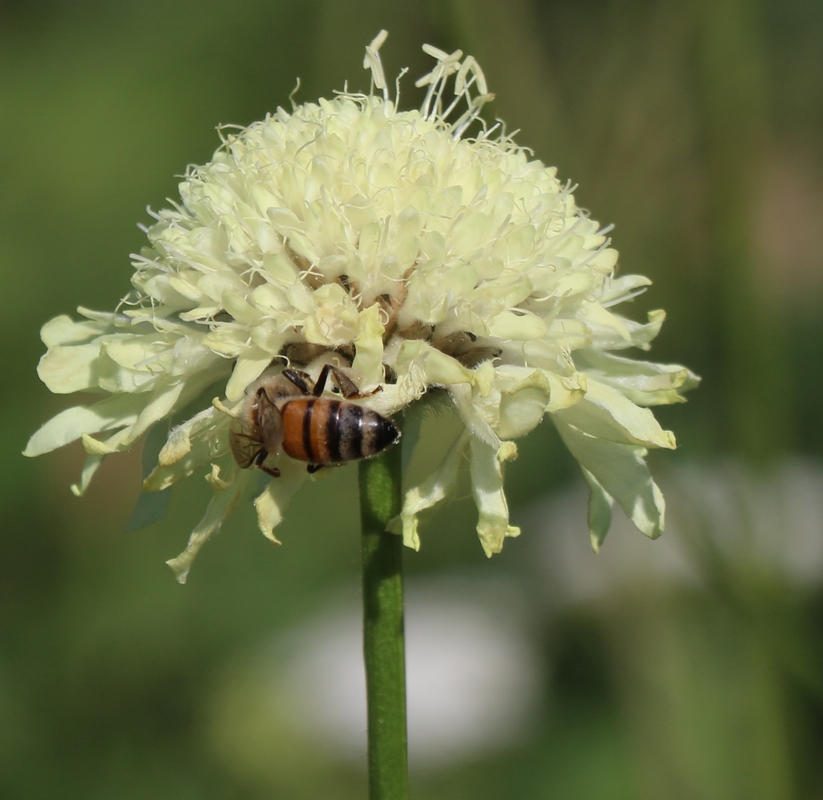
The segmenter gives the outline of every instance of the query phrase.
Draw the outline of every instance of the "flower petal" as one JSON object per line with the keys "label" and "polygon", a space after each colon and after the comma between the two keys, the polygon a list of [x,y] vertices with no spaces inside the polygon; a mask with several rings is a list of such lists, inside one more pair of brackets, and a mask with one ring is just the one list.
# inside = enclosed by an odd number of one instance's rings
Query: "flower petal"
{"label": "flower petal", "polygon": [[636,405],[646,406],[684,402],[682,393],[695,388],[700,383],[700,378],[683,366],[674,364],[660,364],[621,357],[605,352],[589,349],[575,352],[574,357],[576,364],[581,368],[585,368],[588,374],[596,376],[597,380],[618,390]]}
{"label": "flower petal", "polygon": [[545,321],[535,314],[526,312],[516,313],[509,311],[503,311],[495,316],[488,324],[489,335],[510,340],[529,340],[539,338],[546,335],[548,327]]}
{"label": "flower petal", "polygon": [[212,407],[201,412],[171,431],[165,444],[159,453],[157,465],[143,481],[143,490],[147,492],[162,491],[182,479],[187,477],[228,452],[228,434],[230,418],[225,414]]}
{"label": "flower petal", "polygon": [[590,487],[590,494],[588,510],[588,523],[591,546],[594,552],[598,553],[611,525],[613,499],[589,470],[581,467],[583,475]]}
{"label": "flower petal", "polygon": [[638,407],[617,390],[588,376],[587,381],[587,390],[584,398],[579,403],[556,413],[557,417],[594,437],[619,443],[672,449],[676,446],[674,436],[671,432],[662,429],[650,410]]}
{"label": "flower petal", "polygon": [[476,402],[478,398],[470,385],[461,383],[450,386],[449,391],[459,416],[474,437],[484,442],[496,452],[500,445],[500,439],[491,426],[488,420],[483,418],[480,404]]}
{"label": "flower petal", "polygon": [[173,386],[161,385],[152,393],[151,397],[132,426],[124,445],[128,446],[137,441],[153,424],[169,415],[177,404],[183,392],[187,387],[186,383],[181,382]]}
{"label": "flower petal", "polygon": [[30,439],[22,455],[32,457],[53,451],[80,438],[83,433],[91,434],[132,425],[147,401],[145,396],[125,394],[106,398],[90,406],[77,406],[64,410],[43,425]]}
{"label": "flower petal", "polygon": [[[639,530],[651,538],[657,538],[663,532],[665,505],[662,494],[650,475],[644,459],[646,452],[645,448],[599,439],[585,433],[555,416],[554,421],[565,444],[581,466],[592,475],[607,494],[614,498]],[[605,534],[599,531],[600,542]]]}
{"label": "flower petal", "polygon": [[602,306],[599,302],[593,303],[586,303],[580,311],[585,320],[595,326],[606,328],[617,333],[629,347],[632,342],[631,334],[624,321],[621,317],[612,313]]}
{"label": "flower petal", "polygon": [[74,321],[67,315],[61,315],[54,318],[43,325],[40,332],[41,339],[47,347],[78,345],[85,343],[94,338],[103,334],[111,329],[108,323],[92,321]]}
{"label": "flower petal", "polygon": [[613,277],[606,281],[599,299],[602,305],[607,306],[615,305],[630,299],[642,293],[652,282],[647,277],[639,275],[625,275],[618,277]]}
{"label": "flower petal", "polygon": [[505,537],[517,537],[520,533],[520,529],[509,524],[508,506],[503,489],[503,473],[500,455],[509,455],[511,451],[507,448],[502,454],[474,436],[470,440],[470,469],[472,484],[472,491],[479,514],[477,532],[485,553],[488,557],[501,551]]}
{"label": "flower petal", "polygon": [[383,336],[385,329],[380,319],[380,307],[375,303],[360,313],[359,318],[359,331],[354,341],[356,355],[352,367],[363,375],[363,388],[379,384],[384,381],[384,369],[382,364],[384,351],[383,344]]}
{"label": "flower petal", "polygon": [[66,394],[96,388],[98,384],[97,368],[100,351],[100,343],[64,346],[56,345],[50,347],[40,360],[37,369],[38,376],[54,394]]}
{"label": "flower petal", "polygon": [[220,477],[216,472],[212,483],[215,493],[201,521],[191,534],[186,547],[178,556],[166,562],[174,572],[179,583],[185,584],[192,563],[201,548],[212,535],[219,531],[222,525],[237,505],[250,481],[251,475],[248,471],[240,471],[232,463],[229,467],[229,476],[227,480]]}
{"label": "flower petal", "polygon": [[[550,384],[543,371],[518,368],[510,368],[502,367],[496,371],[502,385],[500,402],[498,435],[504,439],[513,439],[524,435],[533,429],[542,419],[552,393]],[[519,375],[512,374],[512,369],[517,369]]]}
{"label": "flower petal", "polygon": [[99,447],[95,448],[87,443],[89,438],[87,434],[83,434],[84,445],[89,454],[82,469],[79,482],[70,487],[72,493],[78,497],[83,496],[96,472],[102,464],[106,457],[116,451],[128,433],[128,427],[118,431],[105,440],[98,442]]}
{"label": "flower petal", "polygon": [[402,534],[404,545],[415,550],[419,550],[420,544],[418,533],[418,514],[432,508],[450,496],[456,488],[459,469],[470,434],[465,429],[450,448],[439,468],[422,483],[406,492],[401,514],[390,522],[387,528],[390,532]]}
{"label": "flower petal", "polygon": [[261,532],[275,544],[281,544],[274,533],[274,529],[280,524],[296,493],[308,479],[308,473],[305,464],[284,457],[278,460],[277,464],[281,476],[272,480],[264,491],[255,499],[254,504],[257,511],[259,525]]}
{"label": "flower petal", "polygon": [[257,379],[270,364],[272,360],[272,354],[264,351],[256,346],[251,346],[238,357],[226,388],[226,398],[230,401],[239,400],[248,386]]}

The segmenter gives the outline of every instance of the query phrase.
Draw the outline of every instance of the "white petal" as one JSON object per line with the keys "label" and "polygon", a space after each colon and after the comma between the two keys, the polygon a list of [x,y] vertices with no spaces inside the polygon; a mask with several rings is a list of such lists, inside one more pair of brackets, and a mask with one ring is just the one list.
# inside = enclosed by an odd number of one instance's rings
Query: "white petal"
{"label": "white petal", "polygon": [[648,323],[639,323],[614,314],[629,333],[630,338],[627,342],[626,338],[610,328],[600,328],[596,333],[594,345],[599,349],[606,350],[616,350],[636,347],[642,350],[650,350],[650,342],[658,335],[666,316],[664,310],[653,310],[648,313]]}
{"label": "white petal", "polygon": [[476,402],[478,398],[472,391],[472,387],[467,384],[456,384],[449,387],[449,391],[459,416],[474,437],[484,442],[496,452],[500,445],[500,439],[486,419],[481,415],[480,404]]}
{"label": "white petal", "polygon": [[590,487],[590,494],[588,510],[588,523],[591,546],[595,553],[599,552],[601,546],[610,528],[612,517],[612,507],[614,500],[596,479],[593,474],[583,467],[581,467],[584,477]]}
{"label": "white petal", "polygon": [[476,379],[475,373],[460,364],[457,360],[433,347],[429,343],[419,340],[404,341],[396,358],[396,370],[399,375],[403,375],[416,369],[422,370],[427,384],[446,386],[459,383],[470,384],[474,383]]}
{"label": "white petal", "polygon": [[143,491],[161,491],[202,468],[228,451],[228,432],[230,421],[229,417],[213,408],[209,408],[172,430],[158,457],[158,464],[146,478],[143,484]]}
{"label": "white petal", "polygon": [[229,480],[222,482],[224,488],[220,488],[221,483],[211,482],[216,491],[202,520],[190,535],[186,548],[176,557],[166,562],[174,572],[179,583],[185,583],[192,563],[199,551],[209,538],[218,531],[239,502],[251,477],[249,472],[239,471],[233,464],[229,466]]}
{"label": "white petal", "polygon": [[585,320],[595,326],[601,326],[612,330],[618,334],[625,342],[631,344],[632,340],[630,332],[622,318],[612,313],[606,309],[599,303],[587,303],[581,310],[581,314]]}
{"label": "white petal", "polygon": [[98,384],[97,368],[100,351],[100,343],[65,346],[52,346],[42,357],[37,368],[38,376],[53,393],[64,394],[96,388]]}
{"label": "white petal", "polygon": [[51,320],[43,325],[40,332],[42,341],[47,347],[75,345],[87,342],[111,329],[107,323],[88,321],[75,322],[68,315],[61,315]]}
{"label": "white petal", "polygon": [[589,374],[593,375],[601,382],[613,387],[637,405],[646,406],[683,402],[682,393],[694,388],[700,383],[700,378],[683,366],[674,364],[660,364],[621,357],[609,353],[591,349],[575,352],[574,357],[575,363]]}
{"label": "white petal", "polygon": [[215,370],[203,370],[183,381],[171,386],[159,386],[152,395],[151,399],[134,424],[129,436],[124,445],[128,447],[138,440],[149,427],[159,420],[165,418],[175,410],[183,407],[200,396],[203,391],[221,375],[221,371]]}
{"label": "white petal", "polygon": [[[524,435],[533,429],[542,419],[551,395],[551,388],[548,380],[541,370],[526,370],[527,374],[519,376],[520,379],[512,382],[504,381],[501,390],[498,435],[504,439],[513,439]],[[504,368],[500,368],[497,375],[504,376]]]}
{"label": "white petal", "polygon": [[155,359],[171,349],[169,340],[155,332],[149,335],[120,334],[105,337],[102,343],[104,351],[117,366],[130,370],[156,372],[159,365],[152,363]]}
{"label": "white petal", "polygon": [[[85,448],[90,454],[84,463],[79,482],[70,487],[73,494],[78,497],[82,496],[88,488],[92,479],[108,454],[115,453],[128,432],[127,427],[117,432],[104,441],[99,443],[99,449],[96,453],[89,447]],[[84,439],[88,436],[84,434]]]}
{"label": "white petal", "polygon": [[92,434],[133,424],[147,401],[145,396],[125,394],[107,398],[89,406],[76,406],[63,411],[44,424],[30,439],[23,454],[32,457],[49,452],[76,440],[84,433]]}
{"label": "white petal", "polygon": [[243,293],[236,291],[231,291],[227,290],[222,293],[222,300],[223,306],[233,319],[241,323],[251,325],[257,322],[260,317],[260,311],[244,299]]}
{"label": "white petal", "polygon": [[580,402],[569,408],[558,412],[556,416],[565,422],[594,437],[619,443],[674,449],[676,445],[674,435],[661,427],[649,409],[638,407],[618,391],[588,376],[586,396]]}
{"label": "white petal", "polygon": [[496,450],[473,436],[470,441],[471,460],[470,465],[472,491],[479,514],[477,532],[484,550],[488,557],[501,551],[505,537],[518,537],[520,528],[509,525],[508,507],[503,488],[503,476],[502,465]]}
{"label": "white petal", "polygon": [[264,492],[257,497],[254,502],[258,517],[258,524],[263,534],[276,544],[281,544],[274,533],[274,529],[280,524],[291,503],[294,496],[307,480],[308,476],[306,464],[283,457],[278,460],[277,465],[281,473],[279,478],[273,478]]}
{"label": "white petal", "polygon": [[125,442],[126,446],[133,444],[156,422],[170,414],[177,403],[186,387],[185,383],[181,382],[171,386],[161,385],[152,393],[151,397],[132,426],[128,438]]}
{"label": "white petal", "polygon": [[70,486],[71,491],[76,497],[80,497],[84,495],[94,476],[106,457],[102,455],[89,455],[86,459],[82,468],[79,482]]}
{"label": "white petal", "polygon": [[459,470],[467,442],[471,434],[465,430],[451,446],[439,468],[422,483],[406,492],[401,514],[390,522],[387,529],[393,533],[402,533],[404,545],[418,551],[420,544],[418,533],[418,514],[432,508],[450,496],[456,488]]}
{"label": "white petal", "polygon": [[[647,277],[639,275],[624,275],[617,278],[612,278],[605,283],[599,299],[604,306],[609,306],[614,305],[636,296],[653,283]],[[616,250],[611,252],[616,255]]]}
{"label": "white petal", "polygon": [[273,355],[260,349],[256,346],[251,346],[237,360],[226,388],[226,398],[230,401],[236,401],[242,397],[246,388],[259,377],[272,361]]}
{"label": "white petal", "polygon": [[382,383],[384,379],[384,373],[382,363],[384,350],[383,341],[384,327],[380,320],[380,308],[375,304],[360,313],[359,318],[359,332],[354,341],[356,354],[352,367],[363,375],[363,388]]}
{"label": "white petal", "polygon": [[546,322],[535,314],[527,312],[516,313],[509,311],[503,311],[490,320],[488,325],[489,335],[508,340],[528,340],[535,339],[545,336],[548,330]]}
{"label": "white petal", "polygon": [[665,504],[661,492],[653,481],[643,458],[646,453],[644,448],[598,439],[584,433],[554,416],[556,426],[567,447],[580,465],[590,472],[606,493],[614,498],[639,530],[651,538],[656,538],[663,532]]}
{"label": "white petal", "polygon": [[584,373],[577,372],[568,377],[546,370],[545,374],[550,384],[550,399],[546,409],[546,413],[553,413],[572,406],[581,401],[585,396],[588,383]]}

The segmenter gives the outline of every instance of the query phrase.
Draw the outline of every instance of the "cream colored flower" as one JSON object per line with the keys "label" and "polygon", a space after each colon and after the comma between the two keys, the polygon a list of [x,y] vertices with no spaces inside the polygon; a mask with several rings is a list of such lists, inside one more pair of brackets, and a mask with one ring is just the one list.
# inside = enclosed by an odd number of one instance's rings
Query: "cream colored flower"
{"label": "cream colored flower", "polygon": [[[663,312],[652,312],[646,324],[631,321],[612,310],[649,285],[642,276],[615,277],[616,256],[603,229],[576,206],[571,188],[495,126],[487,130],[478,113],[491,96],[475,59],[425,46],[436,67],[416,85],[429,87],[421,110],[401,111],[389,92],[378,52],[387,36],[383,31],[365,51],[373,87],[369,95],[346,93],[277,113],[226,137],[210,163],[189,169],[174,208],[161,211],[147,233],[151,245],[134,259],[133,291],[113,314],[79,309],[82,322],[61,316],[44,325],[41,338],[48,347],[38,373],[52,392],[93,391],[105,396],[93,405],[71,407],[48,422],[31,438],[25,453],[39,455],[81,438],[89,456],[75,492],[82,494],[105,455],[130,448],[153,426],[215,387],[223,397],[172,430],[143,489],[157,492],[204,468],[216,495],[184,552],[170,563],[182,582],[200,545],[219,528],[246,491],[254,470],[239,470],[229,454],[228,433],[250,383],[289,360],[315,374],[330,359],[351,367],[363,393],[382,388],[361,402],[385,416],[400,412],[435,387],[445,387],[465,428],[434,475],[409,491],[395,529],[410,547],[419,547],[417,517],[453,491],[461,462],[468,460],[482,546],[489,556],[520,531],[510,524],[503,484],[504,464],[518,453],[514,443],[549,414],[591,486],[590,531],[595,550],[606,536],[614,500],[644,533],[655,538],[663,529],[663,500],[643,461],[648,447],[674,448],[674,436],[660,427],[646,406],[677,401],[697,380],[685,367],[636,361],[615,351],[648,347],[663,322]],[[279,456],[280,476],[255,500],[261,528],[270,539],[296,491],[308,477],[304,464]]]}

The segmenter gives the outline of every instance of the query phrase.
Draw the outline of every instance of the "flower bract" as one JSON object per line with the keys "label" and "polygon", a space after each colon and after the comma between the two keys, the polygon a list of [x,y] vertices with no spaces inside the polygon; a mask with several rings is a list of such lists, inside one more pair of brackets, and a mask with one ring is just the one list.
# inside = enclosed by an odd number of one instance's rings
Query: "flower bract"
{"label": "flower bract", "polygon": [[[79,309],[81,321],[62,316],[45,324],[39,375],[53,393],[96,392],[99,401],[67,409],[46,423],[30,440],[25,454],[39,455],[81,438],[89,457],[74,491],[81,494],[106,456],[129,448],[207,391],[219,397],[171,430],[143,489],[156,492],[204,469],[215,495],[183,554],[169,562],[184,581],[194,555],[248,491],[255,470],[239,470],[229,451],[229,435],[242,409],[248,387],[267,373],[293,364],[315,376],[326,362],[346,368],[364,396],[358,402],[387,417],[404,410],[435,388],[446,391],[464,427],[437,471],[406,493],[402,515],[392,523],[409,547],[419,548],[418,516],[452,494],[462,462],[468,461],[481,545],[489,556],[520,531],[511,525],[503,485],[504,464],[517,455],[516,442],[549,415],[591,487],[589,526],[594,549],[604,540],[616,501],[642,532],[654,538],[663,530],[664,502],[643,461],[648,448],[674,448],[674,436],[659,426],[648,406],[679,401],[697,379],[685,367],[634,360],[627,351],[647,349],[663,323],[663,311],[651,312],[645,322],[632,321],[615,310],[650,284],[642,275],[616,275],[617,256],[604,229],[576,205],[572,188],[501,129],[484,123],[479,113],[490,96],[482,70],[471,56],[423,47],[435,62],[432,71],[417,82],[427,93],[420,110],[402,111],[388,88],[378,51],[386,36],[384,31],[367,47],[364,65],[372,74],[369,94],[343,93],[276,113],[234,133],[222,128],[223,143],[209,163],[190,168],[180,185],[180,201],[157,213],[147,232],[149,244],[134,260],[133,289],[114,313]],[[279,473],[255,500],[260,528],[270,538],[307,474],[306,465],[281,454],[274,459]]]}

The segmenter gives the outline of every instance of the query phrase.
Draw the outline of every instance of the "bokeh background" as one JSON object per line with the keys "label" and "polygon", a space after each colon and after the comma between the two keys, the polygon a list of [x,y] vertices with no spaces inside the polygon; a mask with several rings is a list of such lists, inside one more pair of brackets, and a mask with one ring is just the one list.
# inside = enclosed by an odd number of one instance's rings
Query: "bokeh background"
{"label": "bokeh background", "polygon": [[[162,207],[186,165],[210,159],[219,123],[248,124],[287,101],[299,75],[298,103],[343,87],[367,89],[362,50],[381,27],[391,32],[382,53],[390,75],[409,65],[402,102],[416,105],[413,77],[429,71],[422,42],[475,54],[497,96],[492,110],[542,159],[579,186],[575,198],[603,223],[613,223],[623,271],[650,275],[655,286],[635,302],[637,319],[659,306],[670,314],[651,356],[688,365],[705,379],[686,405],[660,409],[658,417],[679,436],[680,450],[650,459],[670,503],[669,531],[652,543],[618,519],[599,557],[588,550],[582,477],[547,422],[526,439],[506,479],[514,517],[525,533],[489,562],[478,545],[466,491],[430,522],[419,554],[407,553],[412,796],[431,799],[536,798],[603,800],[823,798],[823,312],[823,3],[813,0],[453,0],[449,2],[102,0],[0,2],[0,331],[5,379],[0,400],[0,797],[31,798],[364,798],[365,734],[358,655],[359,548],[355,469],[340,469],[299,494],[276,549],[259,534],[249,505],[200,553],[187,586],[178,586],[163,561],[180,552],[207,499],[206,483],[193,480],[176,492],[165,521],[124,534],[139,489],[140,453],[110,458],[84,499],[69,494],[84,455],[78,445],[30,462],[19,455],[30,433],[69,402],[49,394],[36,378],[40,324],[79,305],[109,310],[128,289],[130,252],[140,250],[147,206]],[[427,420],[412,470],[422,472],[456,430],[445,409]]]}

